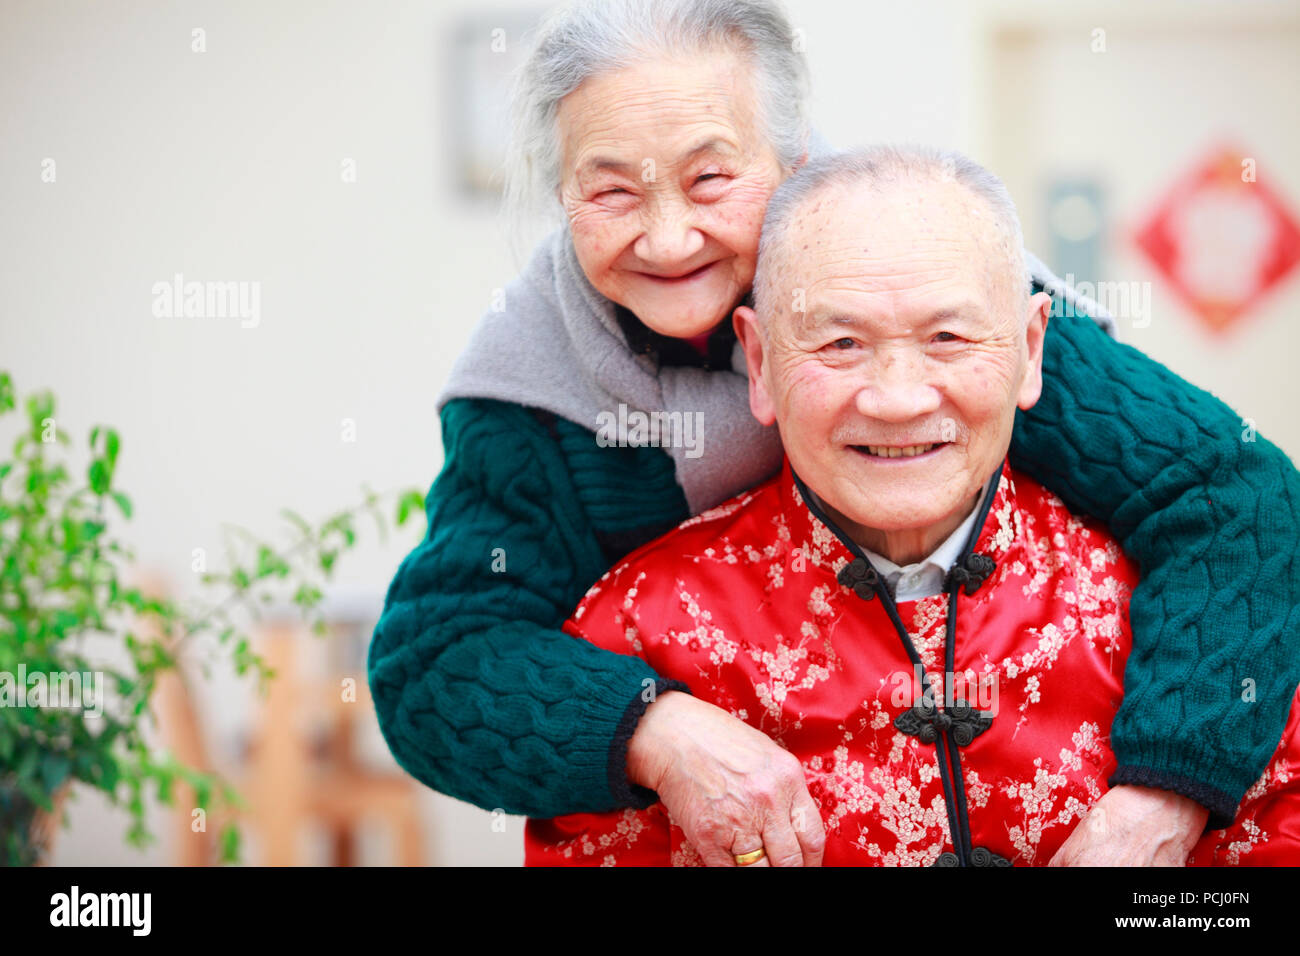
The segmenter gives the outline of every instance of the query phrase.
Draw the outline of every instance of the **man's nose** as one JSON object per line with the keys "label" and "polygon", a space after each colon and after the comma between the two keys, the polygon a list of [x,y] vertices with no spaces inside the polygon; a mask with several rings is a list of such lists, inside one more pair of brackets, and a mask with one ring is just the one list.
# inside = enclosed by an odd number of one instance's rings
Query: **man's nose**
{"label": "man's nose", "polygon": [[704,236],[696,227],[689,209],[685,203],[668,200],[655,203],[649,211],[643,229],[634,246],[634,251],[638,258],[649,265],[667,271],[688,260],[699,252],[704,244]]}
{"label": "man's nose", "polygon": [[935,413],[941,406],[940,390],[926,377],[924,358],[892,352],[881,356],[877,362],[873,362],[869,378],[858,391],[856,398],[857,410],[866,417],[893,422],[904,422]]}

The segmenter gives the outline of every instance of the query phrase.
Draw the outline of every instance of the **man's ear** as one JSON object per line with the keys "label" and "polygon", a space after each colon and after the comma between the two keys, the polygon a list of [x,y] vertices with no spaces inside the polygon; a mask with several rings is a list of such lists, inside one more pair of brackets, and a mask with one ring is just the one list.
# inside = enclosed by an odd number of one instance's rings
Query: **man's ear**
{"label": "man's ear", "polygon": [[775,411],[767,385],[766,376],[767,353],[755,311],[747,306],[738,306],[733,313],[733,325],[737,338],[745,352],[748,376],[751,412],[758,421],[765,426],[771,426],[776,420]]}
{"label": "man's ear", "polygon": [[1040,292],[1030,297],[1025,324],[1025,332],[1028,360],[1018,397],[1017,406],[1024,411],[1031,408],[1038,402],[1042,389],[1042,360],[1046,329],[1051,309],[1052,300],[1050,295]]}

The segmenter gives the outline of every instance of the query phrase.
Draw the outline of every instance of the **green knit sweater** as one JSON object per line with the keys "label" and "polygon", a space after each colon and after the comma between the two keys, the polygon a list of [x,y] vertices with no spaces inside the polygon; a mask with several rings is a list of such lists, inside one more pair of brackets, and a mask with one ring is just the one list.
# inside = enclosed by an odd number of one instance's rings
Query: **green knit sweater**
{"label": "green knit sweater", "polygon": [[[643,660],[598,649],[558,630],[589,586],[625,554],[689,517],[669,456],[658,448],[599,448],[590,429],[537,410],[495,401],[459,399],[442,409],[445,462],[427,497],[428,535],[403,561],[389,588],[368,656],[370,685],[384,736],[400,766],[432,788],[486,808],[541,817],[649,804],[655,796],[625,780],[626,746],[642,711],[645,680],[668,686]],[[1125,674],[1125,698],[1110,733],[1119,768],[1110,781],[1159,787],[1188,795],[1211,810],[1210,826],[1226,826],[1244,792],[1261,774],[1282,733],[1300,671],[1300,476],[1281,450],[1263,439],[1244,441],[1241,419],[1215,397],[1189,385],[1141,353],[1107,338],[1089,318],[1053,317],[1044,344],[1044,393],[1032,412],[1018,412],[1010,452],[1011,462],[1059,495],[1072,510],[1105,520],[1144,574],[1131,600],[1132,648]]]}

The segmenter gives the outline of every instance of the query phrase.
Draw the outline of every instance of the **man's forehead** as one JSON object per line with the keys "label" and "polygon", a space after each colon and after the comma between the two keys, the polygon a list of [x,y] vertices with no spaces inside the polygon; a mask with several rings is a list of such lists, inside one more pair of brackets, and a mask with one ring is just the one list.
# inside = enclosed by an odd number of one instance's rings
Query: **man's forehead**
{"label": "man's forehead", "polygon": [[837,185],[811,198],[793,217],[777,257],[782,260],[778,281],[792,293],[801,289],[809,310],[827,298],[910,298],[923,308],[933,299],[933,312],[948,308],[943,299],[952,303],[977,301],[994,293],[998,271],[1006,264],[998,233],[985,203],[957,184],[937,182],[928,185],[936,193],[930,196],[919,184],[905,184],[882,189]]}
{"label": "man's forehead", "polygon": [[784,279],[791,289],[801,289],[811,308],[813,303],[862,300],[904,300],[921,304],[980,299],[989,289],[987,263],[970,241],[957,237],[927,238],[896,234],[885,237],[828,236],[802,244],[791,253]]}
{"label": "man's forehead", "polygon": [[995,238],[997,230],[992,213],[984,200],[957,183],[940,181],[922,182],[870,185],[852,182],[831,185],[806,198],[793,213],[787,235],[790,241],[810,248],[858,243],[901,246],[920,240],[938,243],[978,243]]}

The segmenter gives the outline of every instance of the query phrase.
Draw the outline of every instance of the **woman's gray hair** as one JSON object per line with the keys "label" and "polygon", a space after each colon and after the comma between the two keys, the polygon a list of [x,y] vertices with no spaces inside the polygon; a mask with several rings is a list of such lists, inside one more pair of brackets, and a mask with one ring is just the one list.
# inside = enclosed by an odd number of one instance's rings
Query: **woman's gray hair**
{"label": "woman's gray hair", "polygon": [[768,203],[761,235],[756,272],[755,311],[764,324],[777,308],[777,295],[771,287],[786,270],[784,260],[787,231],[799,210],[817,193],[832,186],[855,184],[868,189],[878,189],[906,182],[956,182],[987,203],[1006,260],[996,265],[1011,270],[1006,274],[1023,278],[1013,286],[1017,309],[1028,305],[1030,282],[1025,259],[1022,230],[1015,205],[1004,183],[995,175],[959,152],[924,146],[878,145],[835,153],[811,160],[779,186]]}
{"label": "woman's gray hair", "polygon": [[653,56],[727,46],[745,53],[753,64],[758,106],[770,142],[784,167],[793,168],[804,154],[808,133],[807,104],[809,85],[806,64],[797,39],[780,7],[772,0],[575,0],[552,13],[541,25],[528,58],[515,76],[513,94],[513,134],[506,167],[506,208],[517,223],[534,212],[550,208],[561,177],[561,147],[556,117],[561,100],[591,76],[609,73]]}

